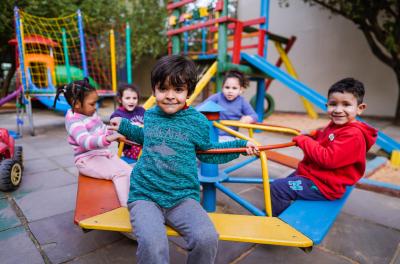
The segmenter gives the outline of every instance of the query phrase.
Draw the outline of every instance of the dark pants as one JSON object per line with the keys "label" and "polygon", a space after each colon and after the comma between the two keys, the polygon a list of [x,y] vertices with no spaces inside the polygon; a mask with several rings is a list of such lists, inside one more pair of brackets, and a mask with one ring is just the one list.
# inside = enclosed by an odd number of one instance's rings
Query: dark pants
{"label": "dark pants", "polygon": [[327,200],[314,184],[311,180],[297,175],[294,173],[286,178],[274,180],[270,185],[271,191],[271,196],[272,208],[273,216],[277,216],[288,207],[289,207],[292,201],[297,200],[306,200],[323,201]]}

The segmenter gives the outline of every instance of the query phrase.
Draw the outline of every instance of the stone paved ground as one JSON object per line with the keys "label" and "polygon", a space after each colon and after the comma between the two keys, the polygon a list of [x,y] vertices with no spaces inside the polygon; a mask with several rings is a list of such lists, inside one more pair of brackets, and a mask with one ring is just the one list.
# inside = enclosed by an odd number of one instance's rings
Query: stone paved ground
{"label": "stone paved ground", "polygon": [[[73,222],[73,214],[77,184],[77,171],[74,167],[71,148],[66,142],[63,117],[47,110],[35,110],[36,137],[31,137],[26,130],[22,139],[17,140],[18,144],[24,146],[25,168],[23,181],[19,189],[11,193],[0,193],[0,263],[135,263],[136,243],[117,232],[93,231],[84,234]],[[321,245],[315,247],[311,253],[307,254],[296,248],[292,248],[220,241],[217,263],[238,263],[242,264],[263,263],[374,263],[378,264],[389,263],[400,263],[400,199],[363,190],[356,189],[352,193],[336,222]],[[262,207],[262,190],[259,186],[230,184],[230,187],[249,200]],[[170,238],[171,263],[185,263],[184,242],[179,238]],[[218,193],[218,210],[239,213],[247,213],[223,194]],[[290,174],[291,170],[270,162],[269,167],[271,177],[282,177]],[[257,138],[266,143],[284,142],[291,139],[281,135],[257,134]],[[0,117],[0,126],[15,130],[14,113],[2,113]],[[251,167],[239,170],[236,175],[260,176],[259,165],[255,162]],[[397,138],[400,134],[400,129],[385,123],[381,127],[388,128]],[[283,150],[283,152],[301,158],[301,152],[294,148]],[[101,114],[107,116],[108,112],[101,109]]]}

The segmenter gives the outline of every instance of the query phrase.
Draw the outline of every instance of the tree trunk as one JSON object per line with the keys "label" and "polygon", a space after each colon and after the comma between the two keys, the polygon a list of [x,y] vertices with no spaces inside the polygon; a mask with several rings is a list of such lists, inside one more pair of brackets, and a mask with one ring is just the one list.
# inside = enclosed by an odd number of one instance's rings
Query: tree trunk
{"label": "tree trunk", "polygon": [[0,97],[4,97],[4,96],[8,95],[10,84],[13,76],[14,76],[16,69],[15,61],[11,63],[13,64],[12,65],[3,81],[1,88],[2,93]]}
{"label": "tree trunk", "polygon": [[394,124],[398,126],[400,126],[400,70],[394,69],[397,81],[398,86],[398,90],[397,103],[395,115]]}

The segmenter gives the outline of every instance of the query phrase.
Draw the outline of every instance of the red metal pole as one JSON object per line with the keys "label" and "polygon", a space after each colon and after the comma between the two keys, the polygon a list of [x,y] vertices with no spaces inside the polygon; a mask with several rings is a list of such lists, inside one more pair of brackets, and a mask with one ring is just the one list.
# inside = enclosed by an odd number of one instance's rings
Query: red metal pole
{"label": "red metal pole", "polygon": [[238,21],[236,23],[235,33],[233,41],[234,41],[233,46],[233,51],[232,62],[235,64],[239,64],[240,62],[241,41],[242,36],[243,24],[242,22]]}

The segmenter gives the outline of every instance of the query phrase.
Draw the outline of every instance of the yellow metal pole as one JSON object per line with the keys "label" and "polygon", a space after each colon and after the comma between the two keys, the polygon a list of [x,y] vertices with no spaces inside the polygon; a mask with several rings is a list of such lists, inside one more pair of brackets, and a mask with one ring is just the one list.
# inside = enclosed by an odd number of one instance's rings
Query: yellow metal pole
{"label": "yellow metal pole", "polygon": [[266,131],[274,132],[278,132],[296,135],[298,135],[301,133],[297,130],[292,128],[273,126],[263,125],[257,124],[253,124],[243,123],[239,121],[233,120],[222,120],[221,119],[220,124],[227,126],[232,126],[249,129],[249,128]]}
{"label": "yellow metal pole", "polygon": [[[293,78],[298,79],[298,75],[293,66],[290,60],[279,42],[274,42],[276,48],[288,72]],[[315,111],[311,103],[303,97],[300,97],[307,112],[310,118],[314,119],[318,119],[318,115]]]}
{"label": "yellow metal pole", "polygon": [[267,156],[265,151],[261,151],[260,154],[260,159],[262,171],[263,186],[264,192],[264,199],[267,216],[272,217],[272,209],[271,198],[270,189],[269,178],[267,162]]}
{"label": "yellow metal pole", "polygon": [[[214,34],[213,39],[213,49],[218,50],[218,32],[217,30]],[[215,19],[218,19],[220,15],[220,12],[216,12],[215,17]],[[216,22],[215,27],[218,28],[218,23],[217,24]]]}
{"label": "yellow metal pole", "polygon": [[110,32],[110,48],[111,62],[111,66],[112,84],[112,90],[115,94],[117,91],[117,82],[116,67],[115,48],[115,38],[113,29],[111,29]]}
{"label": "yellow metal pole", "polygon": [[148,109],[154,105],[155,103],[155,98],[152,94],[152,97],[151,95],[143,105],[143,108],[147,110]]}

